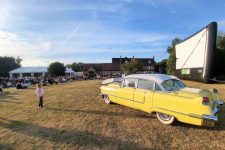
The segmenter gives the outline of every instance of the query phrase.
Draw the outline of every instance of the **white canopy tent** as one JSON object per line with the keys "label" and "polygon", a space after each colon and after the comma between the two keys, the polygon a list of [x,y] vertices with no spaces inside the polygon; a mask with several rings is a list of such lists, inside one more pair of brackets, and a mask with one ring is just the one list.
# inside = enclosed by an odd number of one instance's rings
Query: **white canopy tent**
{"label": "white canopy tent", "polygon": [[22,78],[28,76],[32,77],[39,76],[44,76],[47,72],[47,67],[21,67],[19,68],[18,68],[9,72],[11,78],[12,77],[18,77]]}
{"label": "white canopy tent", "polygon": [[[21,67],[19,68],[18,68],[9,72],[11,78],[12,77],[21,77],[19,78],[28,77],[32,77],[45,76],[43,75],[47,74],[47,67]],[[75,73],[71,68],[66,68],[66,72],[65,70],[66,75],[72,76],[76,74]]]}
{"label": "white canopy tent", "polygon": [[74,71],[70,68],[66,68],[65,74],[71,76],[75,76],[75,71]]}

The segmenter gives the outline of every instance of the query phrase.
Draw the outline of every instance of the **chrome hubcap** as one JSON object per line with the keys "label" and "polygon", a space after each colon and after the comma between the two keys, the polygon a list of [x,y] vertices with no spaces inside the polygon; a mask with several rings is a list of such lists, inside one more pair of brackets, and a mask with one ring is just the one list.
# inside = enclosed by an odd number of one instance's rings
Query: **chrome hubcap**
{"label": "chrome hubcap", "polygon": [[160,117],[162,120],[169,121],[171,118],[172,117],[166,114],[160,113]]}

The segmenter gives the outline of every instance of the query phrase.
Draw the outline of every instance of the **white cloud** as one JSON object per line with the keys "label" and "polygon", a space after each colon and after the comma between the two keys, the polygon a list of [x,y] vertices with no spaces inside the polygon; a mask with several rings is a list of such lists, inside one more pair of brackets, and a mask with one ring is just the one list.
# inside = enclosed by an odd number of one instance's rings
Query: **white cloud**
{"label": "white cloud", "polygon": [[[77,5],[73,5],[59,1],[53,3],[49,1],[37,3],[37,1],[22,1],[15,5],[13,1],[8,1],[4,5],[0,4],[0,55],[6,55],[15,57],[19,56],[23,59],[22,64],[24,66],[44,66],[54,61],[58,61],[66,63],[76,61],[89,62],[91,61],[96,62],[99,60],[88,60],[83,57],[73,57],[74,54],[85,54],[88,56],[98,53],[118,54],[118,56],[121,54],[127,55],[133,53],[153,53],[165,50],[164,45],[159,42],[167,41],[175,36],[171,35],[151,32],[146,32],[130,31],[124,27],[114,26],[103,21],[97,19],[99,12],[106,11],[113,13],[123,12],[127,10],[126,3],[138,2],[137,1],[131,0],[123,1],[117,0],[116,2],[110,1],[104,3],[88,5],[85,3],[77,3]],[[47,22],[43,22],[41,20],[53,12],[58,13],[57,11],[69,11],[71,10],[84,10],[96,13],[96,18],[84,21],[78,30],[73,29],[75,25],[79,24],[80,20],[72,20],[71,18],[64,20],[66,25],[61,25],[61,20],[52,25],[52,21],[44,20]],[[158,4],[158,0],[150,0],[148,4],[153,5]],[[32,18],[36,15],[41,18]],[[43,25],[50,23],[51,26],[47,25],[46,27]],[[146,3],[148,2],[143,0],[141,3]],[[23,23],[26,26],[18,26]],[[69,36],[72,31],[76,31]],[[146,46],[151,44],[153,46]]]}
{"label": "white cloud", "polygon": [[[22,64],[27,65],[32,65],[34,61],[32,60],[41,60],[40,53],[42,53],[46,52],[51,49],[51,42],[49,41],[43,41],[35,42],[37,41],[32,42],[24,40],[23,38],[18,35],[14,33],[2,31],[0,31],[0,54],[4,56],[6,56],[4,55],[16,57],[19,56],[23,59]],[[31,60],[32,61],[27,61],[27,60]],[[37,62],[36,64],[38,64]]]}
{"label": "white cloud", "polygon": [[[92,49],[98,46],[102,47],[103,46],[118,46],[120,45],[127,46],[135,44],[154,43],[160,41],[164,41],[169,39],[169,40],[175,36],[173,35],[165,34],[161,33],[147,32],[132,32],[125,29],[110,26],[110,25],[105,24],[97,22],[85,22],[73,36],[68,42],[67,45],[72,47],[79,48],[87,47]],[[71,31],[66,33],[64,32],[65,35],[63,35],[62,40],[64,40],[68,33],[69,35],[72,30],[71,28]]]}
{"label": "white cloud", "polygon": [[[15,57],[19,56],[23,59],[22,64],[24,66],[46,66],[51,62],[58,61],[66,63],[70,63],[76,60],[80,61],[78,54],[85,54],[89,57],[94,54],[96,55],[105,53],[121,55],[148,53],[151,55],[151,53],[164,52],[167,46],[163,46],[168,39],[171,39],[172,35],[152,33],[146,33],[130,32],[116,29],[112,28],[109,30],[110,27],[99,24],[93,25],[95,24],[88,23],[91,24],[91,28],[85,25],[73,35],[66,45],[62,45],[63,37],[53,37],[49,39],[46,35],[31,32],[19,33],[15,33],[3,31],[0,31],[0,51],[1,55],[6,55]],[[87,59],[83,58],[82,61],[85,62],[91,62]],[[96,60],[91,60],[93,62]]]}
{"label": "white cloud", "polygon": [[5,2],[7,1],[3,1],[2,3],[1,1],[0,10],[0,28],[2,28],[6,26],[8,18],[10,17],[9,11],[9,7],[8,3]]}

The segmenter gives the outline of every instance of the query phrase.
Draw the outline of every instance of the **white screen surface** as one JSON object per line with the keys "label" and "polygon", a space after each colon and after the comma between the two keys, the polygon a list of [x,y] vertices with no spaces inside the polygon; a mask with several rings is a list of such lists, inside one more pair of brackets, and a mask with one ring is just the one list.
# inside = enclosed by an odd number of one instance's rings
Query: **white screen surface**
{"label": "white screen surface", "polygon": [[208,31],[206,27],[205,29],[204,29],[195,35],[181,43],[176,45],[175,47],[176,51],[176,56],[177,60],[176,61],[176,69],[189,68],[199,68],[204,67],[205,62],[205,58],[207,50],[207,41],[208,43],[207,33]]}

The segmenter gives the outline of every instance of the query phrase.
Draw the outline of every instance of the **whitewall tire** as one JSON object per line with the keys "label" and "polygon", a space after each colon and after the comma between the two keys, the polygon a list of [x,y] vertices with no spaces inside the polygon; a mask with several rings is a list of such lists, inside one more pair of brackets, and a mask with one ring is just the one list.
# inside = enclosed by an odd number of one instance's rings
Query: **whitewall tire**
{"label": "whitewall tire", "polygon": [[111,100],[110,100],[108,95],[104,95],[104,97],[103,98],[106,104],[111,104],[112,103]]}
{"label": "whitewall tire", "polygon": [[173,116],[162,113],[157,112],[156,114],[157,118],[160,122],[164,124],[169,125],[173,124],[175,122],[175,118]]}

